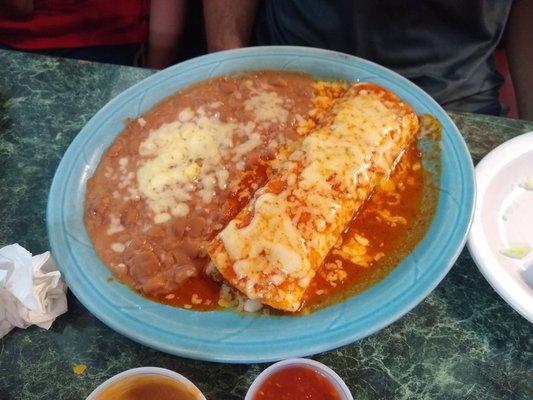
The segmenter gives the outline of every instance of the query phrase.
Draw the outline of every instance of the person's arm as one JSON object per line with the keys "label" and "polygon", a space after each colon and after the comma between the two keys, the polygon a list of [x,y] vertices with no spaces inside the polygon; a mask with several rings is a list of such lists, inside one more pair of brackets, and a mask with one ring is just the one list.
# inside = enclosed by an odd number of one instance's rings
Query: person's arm
{"label": "person's arm", "polygon": [[206,30],[206,35],[208,51],[212,52],[242,47],[249,43],[257,9],[258,4],[258,0],[203,0],[204,17]]}
{"label": "person's arm", "polygon": [[169,66],[175,61],[177,52],[179,47],[179,43],[183,30],[186,8],[186,0],[151,0],[149,31],[149,39],[148,54],[146,66],[150,68],[163,68]]}
{"label": "person's arm", "polygon": [[516,95],[519,115],[521,119],[533,120],[533,30],[532,26],[533,16],[533,1],[527,0],[515,0],[512,7],[507,29],[506,46],[506,50],[511,74]]}

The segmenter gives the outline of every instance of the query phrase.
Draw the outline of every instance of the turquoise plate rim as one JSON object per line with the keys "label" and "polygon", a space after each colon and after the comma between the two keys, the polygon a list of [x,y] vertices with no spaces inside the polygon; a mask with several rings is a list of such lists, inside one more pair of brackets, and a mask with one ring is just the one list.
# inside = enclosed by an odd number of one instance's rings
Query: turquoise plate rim
{"label": "turquoise plate rim", "polygon": [[[102,322],[118,332],[140,343],[171,354],[209,361],[234,363],[270,362],[286,358],[307,356],[336,348],[353,342],[380,330],[397,320],[421,302],[445,276],[463,249],[473,216],[475,192],[473,163],[465,141],[448,115],[430,96],[405,78],[379,65],[350,55],[322,49],[288,46],[243,48],[206,55],[172,66],[139,82],[112,99],[89,120],[67,149],[57,169],[50,188],[46,213],[47,228],[52,252],[67,284],[79,301]],[[107,281],[108,271],[95,254],[83,225],[83,201],[86,181],[98,163],[101,154],[120,130],[125,117],[138,115],[169,94],[200,79],[219,74],[259,68],[272,68],[301,70],[319,76],[372,81],[390,88],[414,107],[417,112],[429,112],[439,120],[443,127],[440,193],[436,215],[428,232],[412,254],[405,258],[385,279],[358,295],[309,315],[297,317],[274,317],[243,315],[227,311],[199,312],[184,310],[155,303],[140,296],[119,283]]]}

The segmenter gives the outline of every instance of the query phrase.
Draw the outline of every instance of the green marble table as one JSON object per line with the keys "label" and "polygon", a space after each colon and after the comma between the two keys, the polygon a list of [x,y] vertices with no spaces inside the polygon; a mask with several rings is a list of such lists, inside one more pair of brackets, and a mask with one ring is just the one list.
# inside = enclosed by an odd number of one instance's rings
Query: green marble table
{"label": "green marble table", "polygon": [[[313,357],[334,368],[347,383],[356,399],[533,399],[533,326],[520,316],[499,297],[484,279],[465,249],[451,271],[434,292],[408,314],[384,330],[356,343]],[[17,242],[35,253],[46,251],[49,247],[45,226],[45,208],[47,195],[54,172],[67,146],[90,117],[110,99],[128,87],[154,72],[147,70],[49,58],[0,50],[0,246]],[[140,345],[116,333],[98,321],[73,296],[69,295],[69,311],[55,322],[49,332],[35,327],[24,330],[14,330],[0,341],[0,400],[84,399],[94,387],[114,374],[129,368],[144,366],[166,367],[184,374],[196,383],[209,400],[242,399],[249,385],[265,365],[226,365],[190,360],[168,355]],[[494,147],[516,135],[533,130],[533,123],[494,117],[452,113],[452,117],[465,137],[476,163]],[[86,364],[88,369],[81,375],[74,374],[72,369],[75,364]]]}

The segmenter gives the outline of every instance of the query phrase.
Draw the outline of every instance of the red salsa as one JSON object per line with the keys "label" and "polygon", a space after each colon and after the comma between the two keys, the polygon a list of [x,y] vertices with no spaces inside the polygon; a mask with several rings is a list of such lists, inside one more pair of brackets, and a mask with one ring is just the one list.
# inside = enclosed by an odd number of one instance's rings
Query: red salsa
{"label": "red salsa", "polygon": [[263,382],[254,395],[253,400],[342,400],[341,395],[333,383],[324,375],[312,368],[305,366],[292,366],[275,372]]}

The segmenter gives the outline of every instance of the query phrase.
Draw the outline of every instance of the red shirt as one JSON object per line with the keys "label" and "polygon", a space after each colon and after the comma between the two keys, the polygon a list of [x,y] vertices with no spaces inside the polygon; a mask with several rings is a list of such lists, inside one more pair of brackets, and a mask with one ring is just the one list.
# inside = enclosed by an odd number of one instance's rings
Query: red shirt
{"label": "red shirt", "polygon": [[17,19],[5,17],[0,17],[0,43],[14,48],[25,49],[45,49],[140,43],[146,41],[148,33],[149,0],[34,0],[34,8],[33,15],[25,19]]}

